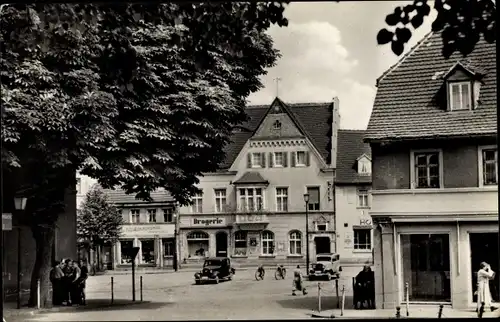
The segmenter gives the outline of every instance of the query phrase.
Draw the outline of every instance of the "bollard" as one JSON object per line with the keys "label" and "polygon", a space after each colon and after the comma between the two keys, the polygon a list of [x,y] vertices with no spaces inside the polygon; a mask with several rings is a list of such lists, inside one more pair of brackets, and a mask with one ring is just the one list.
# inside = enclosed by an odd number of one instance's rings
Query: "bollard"
{"label": "bollard", "polygon": [[321,286],[319,282],[318,283],[318,312],[321,313]]}
{"label": "bollard", "polygon": [[143,276],[140,276],[140,300],[142,303],[143,299]]}
{"label": "bollard", "polygon": [[345,286],[343,285],[342,289],[342,293],[341,310],[341,315],[342,317],[344,313],[345,301]]}
{"label": "bollard", "polygon": [[400,311],[401,309],[398,305],[396,308],[396,318],[400,318],[401,316]]}
{"label": "bollard", "polygon": [[438,318],[441,318],[442,316],[443,309],[444,305],[442,303],[439,307]]}
{"label": "bollard", "polygon": [[114,277],[111,277],[111,304],[115,303],[114,302]]}
{"label": "bollard", "polygon": [[407,281],[405,284],[405,297],[406,315],[408,318],[409,314],[409,284]]}
{"label": "bollard", "polygon": [[336,279],[335,282],[336,293],[337,301],[337,308],[341,307],[340,306],[339,288],[338,285],[338,279]]}
{"label": "bollard", "polygon": [[41,307],[41,294],[40,283],[40,279],[37,279],[37,309],[40,309]]}

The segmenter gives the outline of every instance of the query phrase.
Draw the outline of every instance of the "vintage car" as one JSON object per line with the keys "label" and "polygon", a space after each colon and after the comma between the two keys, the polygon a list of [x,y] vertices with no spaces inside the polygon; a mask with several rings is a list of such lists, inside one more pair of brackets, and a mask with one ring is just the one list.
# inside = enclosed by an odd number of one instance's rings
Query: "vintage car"
{"label": "vintage car", "polygon": [[308,273],[309,279],[310,280],[317,278],[325,278],[329,280],[333,278],[339,278],[341,273],[342,269],[340,265],[340,256],[337,254],[325,253],[327,254],[317,254],[315,263],[312,264],[310,269]]}
{"label": "vintage car", "polygon": [[235,269],[231,266],[231,262],[229,258],[225,257],[214,257],[205,259],[203,267],[201,271],[194,274],[196,284],[200,284],[207,281],[212,281],[218,284],[220,280],[231,280],[235,273]]}

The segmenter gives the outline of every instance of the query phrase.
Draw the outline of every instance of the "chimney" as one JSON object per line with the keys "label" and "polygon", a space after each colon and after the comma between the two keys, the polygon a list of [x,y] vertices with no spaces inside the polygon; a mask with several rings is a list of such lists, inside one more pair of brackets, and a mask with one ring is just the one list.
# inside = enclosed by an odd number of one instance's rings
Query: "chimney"
{"label": "chimney", "polygon": [[335,169],[336,168],[337,156],[338,131],[340,127],[340,120],[339,101],[338,97],[334,97],[332,101],[333,106],[332,113],[332,122],[331,127],[332,125],[331,147],[331,162],[330,166]]}

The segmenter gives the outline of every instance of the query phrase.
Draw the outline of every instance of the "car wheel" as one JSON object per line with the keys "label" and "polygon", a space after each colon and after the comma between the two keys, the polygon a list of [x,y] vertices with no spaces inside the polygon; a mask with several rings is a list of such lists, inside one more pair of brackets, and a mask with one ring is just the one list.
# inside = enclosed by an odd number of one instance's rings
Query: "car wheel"
{"label": "car wheel", "polygon": [[195,283],[196,285],[200,285],[201,283],[201,281],[200,280],[196,280]]}
{"label": "car wheel", "polygon": [[229,275],[227,278],[228,281],[231,281],[232,279],[232,275]]}

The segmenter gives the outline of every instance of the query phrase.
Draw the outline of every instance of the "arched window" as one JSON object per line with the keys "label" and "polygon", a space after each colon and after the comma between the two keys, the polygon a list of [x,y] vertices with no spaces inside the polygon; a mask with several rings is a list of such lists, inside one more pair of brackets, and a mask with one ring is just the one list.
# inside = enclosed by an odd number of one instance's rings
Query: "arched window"
{"label": "arched window", "polygon": [[292,255],[301,255],[302,250],[301,239],[301,233],[302,232],[294,230],[296,231],[291,231],[289,234],[289,253]]}
{"label": "arched window", "polygon": [[208,256],[209,244],[209,236],[207,232],[201,231],[193,231],[186,236],[188,248],[188,258],[195,257],[203,257]]}
{"label": "arched window", "polygon": [[274,253],[274,233],[270,231],[263,231],[261,236],[262,244],[262,254],[265,255],[273,255]]}
{"label": "arched window", "polygon": [[246,256],[247,254],[247,232],[245,231],[236,231],[234,235],[234,255],[237,256]]}
{"label": "arched window", "polygon": [[273,124],[273,129],[276,130],[280,130],[282,125],[280,121],[278,120],[276,120]]}

